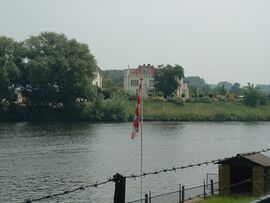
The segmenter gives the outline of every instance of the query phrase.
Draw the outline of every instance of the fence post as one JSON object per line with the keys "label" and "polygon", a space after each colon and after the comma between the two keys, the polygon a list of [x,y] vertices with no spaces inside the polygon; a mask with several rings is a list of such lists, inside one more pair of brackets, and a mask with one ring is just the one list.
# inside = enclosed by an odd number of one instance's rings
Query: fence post
{"label": "fence post", "polygon": [[145,203],[148,203],[148,194],[146,192],[145,197]]}
{"label": "fence post", "polygon": [[113,176],[113,180],[115,183],[115,188],[114,199],[114,203],[125,203],[125,192],[126,182],[126,178],[120,174],[117,173],[117,174]]}
{"label": "fence post", "polygon": [[181,184],[179,184],[179,203],[181,203]]}
{"label": "fence post", "polygon": [[213,197],[214,193],[214,184],[212,179],[210,180],[211,186],[211,194]]}
{"label": "fence post", "polygon": [[151,189],[149,192],[149,203],[151,203]]}
{"label": "fence post", "polygon": [[204,199],[206,199],[206,190],[205,179],[203,184],[204,188]]}
{"label": "fence post", "polygon": [[181,202],[184,202],[185,200],[185,187],[186,186],[182,185],[182,198]]}

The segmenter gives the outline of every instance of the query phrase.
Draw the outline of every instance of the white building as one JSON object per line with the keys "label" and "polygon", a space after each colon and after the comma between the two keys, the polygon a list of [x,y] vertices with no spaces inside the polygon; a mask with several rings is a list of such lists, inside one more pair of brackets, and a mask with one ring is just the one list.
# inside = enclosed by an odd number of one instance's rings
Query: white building
{"label": "white building", "polygon": [[154,95],[154,76],[156,72],[156,68],[153,66],[149,64],[145,65],[144,63],[143,65],[139,65],[137,69],[124,69],[124,89],[129,92],[133,94],[136,94],[138,91],[139,86],[140,82],[140,79],[143,78],[143,82],[142,86],[143,92],[143,96],[144,98],[148,98],[149,96]]}
{"label": "white building", "polygon": [[99,72],[98,70],[95,74],[97,76],[95,78],[92,82],[93,85],[98,87],[102,88],[102,77],[100,73]]}
{"label": "white building", "polygon": [[[147,98],[151,96],[155,96],[156,94],[154,86],[154,77],[156,73],[157,69],[152,65],[148,64],[142,64],[144,65],[139,65],[137,68],[133,69],[127,68],[129,69],[124,69],[124,89],[128,92],[133,93],[131,94],[136,94],[138,91],[140,80],[142,77],[143,79],[143,98]],[[189,92],[187,83],[183,83],[182,79],[180,83],[178,90],[177,88],[176,96],[181,97],[184,93],[185,97],[185,99],[189,98]]]}
{"label": "white building", "polygon": [[176,96],[179,97],[183,98],[184,100],[189,99],[189,91],[188,84],[183,82],[183,80],[182,78],[179,86],[179,87],[176,92]]}

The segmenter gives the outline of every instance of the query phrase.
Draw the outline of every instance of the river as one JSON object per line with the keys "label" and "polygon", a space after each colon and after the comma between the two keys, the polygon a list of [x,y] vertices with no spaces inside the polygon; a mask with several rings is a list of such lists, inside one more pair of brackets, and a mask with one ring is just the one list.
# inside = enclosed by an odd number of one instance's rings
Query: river
{"label": "river", "polygon": [[[132,123],[116,123],[96,124],[85,122],[19,122],[17,123],[0,123],[0,202],[21,202],[28,198],[34,198],[92,183],[105,180],[117,173],[128,175],[140,172],[140,137],[134,140],[130,139]],[[266,122],[251,123],[235,122],[146,122],[143,129],[144,135],[143,147],[144,151],[143,167],[145,172],[166,168],[231,156],[237,153],[253,151],[269,147],[270,139],[270,123]],[[218,173],[217,165],[210,165],[181,171],[149,176],[143,178],[144,192],[151,190],[153,195],[177,190],[179,184],[183,184],[187,187],[201,185],[206,173]],[[113,202],[114,183],[109,183],[97,188],[91,188],[51,200],[48,202]],[[140,186],[140,179],[127,179],[126,200],[133,200],[139,198]]]}

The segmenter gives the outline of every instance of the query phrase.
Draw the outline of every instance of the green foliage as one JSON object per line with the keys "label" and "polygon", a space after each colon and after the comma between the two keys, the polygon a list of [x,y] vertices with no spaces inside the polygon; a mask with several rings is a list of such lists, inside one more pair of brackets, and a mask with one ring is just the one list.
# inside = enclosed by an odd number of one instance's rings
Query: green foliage
{"label": "green foliage", "polygon": [[184,79],[184,80],[187,84],[188,82],[189,89],[191,94],[192,94],[197,91],[199,91],[205,94],[208,94],[211,90],[210,86],[206,84],[205,80],[197,76],[190,76],[185,78]]}
{"label": "green foliage", "polygon": [[176,91],[179,86],[179,83],[184,76],[184,70],[180,65],[170,66],[172,65],[168,65],[164,66],[160,66],[155,75],[155,87],[157,91],[159,91],[163,92],[164,96],[167,97],[169,96]]}
{"label": "green foliage", "polygon": [[229,197],[223,196],[215,197],[211,197],[205,200],[200,201],[200,203],[248,203],[259,198],[259,197],[250,196],[244,195],[241,195],[237,196],[227,196]]}
{"label": "green foliage", "polygon": [[239,83],[234,83],[230,90],[230,92],[236,95],[242,95],[243,93],[243,91]]}
{"label": "green foliage", "polygon": [[31,36],[28,40],[23,41],[22,45],[25,51],[25,62],[22,68],[24,79],[22,86],[24,87],[26,95],[32,104],[37,105],[46,105],[51,102],[55,104],[60,102],[66,105],[73,105],[76,101],[77,98],[93,100],[95,96],[95,92],[92,85],[92,81],[94,77],[94,73],[98,70],[94,57],[89,50],[88,45],[79,43],[74,39],[68,40],[64,34],[58,34],[50,32],[44,32],[37,36]]}
{"label": "green foliage", "polygon": [[124,74],[123,70],[107,70],[103,72],[103,84],[105,88],[111,87],[114,86],[122,87],[123,86],[124,78]]}
{"label": "green foliage", "polygon": [[167,101],[178,105],[183,106],[184,104],[184,102],[182,98],[175,97],[167,99]]}
{"label": "green foliage", "polygon": [[213,94],[212,92],[208,94],[208,97],[212,99],[214,96],[214,92]]}
{"label": "green foliage", "polygon": [[226,84],[221,84],[223,85],[217,86],[214,90],[214,91],[222,96],[226,96],[228,93],[228,91],[225,85]]}
{"label": "green foliage", "polygon": [[128,117],[127,112],[127,110],[126,106],[127,106],[123,100],[105,100],[102,105],[102,109],[104,116],[102,120],[107,121],[126,121]]}
{"label": "green foliage", "polygon": [[201,98],[205,95],[203,93],[199,93],[199,98]]}
{"label": "green foliage", "polygon": [[163,102],[167,101],[163,98],[165,97],[153,97],[149,99],[149,101],[158,102]]}
{"label": "green foliage", "polygon": [[247,83],[249,84],[245,87],[244,88],[244,104],[253,107],[255,107],[260,104],[262,105],[266,104],[266,99],[253,84]]}
{"label": "green foliage", "polygon": [[[256,108],[252,108],[248,106],[242,104],[238,104],[229,102],[213,102],[209,103],[205,102],[196,103],[188,102],[186,101],[184,105],[179,105],[169,101],[165,102],[156,101],[150,100],[152,101],[144,101],[144,119],[148,121],[270,121],[270,103],[264,106],[260,106]],[[130,118],[133,118],[135,102],[129,104],[128,113]]]}
{"label": "green foliage", "polygon": [[164,97],[164,96],[163,92],[159,91],[157,93],[158,98],[159,97]]}
{"label": "green foliage", "polygon": [[225,91],[230,91],[231,87],[233,86],[232,83],[231,83],[227,81],[221,81],[223,82],[219,82],[217,85],[217,87],[220,87],[225,86],[223,87],[227,90]]}
{"label": "green foliage", "polygon": [[2,36],[1,38],[0,36],[0,100],[5,99],[9,101],[10,103],[14,103],[16,98],[15,97],[14,92],[15,90],[19,85],[21,78],[21,72],[19,68],[18,69],[19,61],[18,62],[17,59],[19,47],[20,45],[13,40],[13,39]]}
{"label": "green foliage", "polygon": [[189,84],[187,85],[194,87],[198,90],[200,90],[205,86],[207,85],[204,79],[201,78],[197,76],[191,76],[187,77],[183,80],[187,83]]}

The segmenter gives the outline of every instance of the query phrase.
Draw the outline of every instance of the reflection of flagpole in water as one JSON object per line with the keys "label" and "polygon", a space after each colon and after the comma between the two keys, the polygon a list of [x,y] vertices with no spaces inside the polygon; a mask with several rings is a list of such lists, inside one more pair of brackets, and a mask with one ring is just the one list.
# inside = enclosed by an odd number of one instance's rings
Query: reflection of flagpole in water
{"label": "reflection of flagpole in water", "polygon": [[[140,80],[141,84],[141,120],[140,118],[141,126],[141,147],[140,145],[141,149],[141,160],[140,160],[141,162],[140,167],[141,165],[140,171],[142,175],[143,171],[143,78],[140,79],[141,81]],[[141,202],[142,203],[143,199],[143,182],[142,178],[144,177],[141,176]]]}

